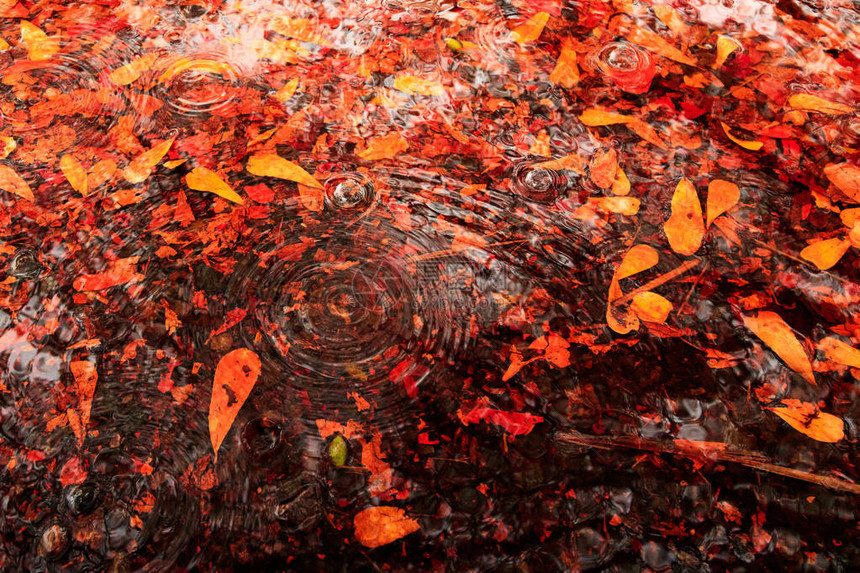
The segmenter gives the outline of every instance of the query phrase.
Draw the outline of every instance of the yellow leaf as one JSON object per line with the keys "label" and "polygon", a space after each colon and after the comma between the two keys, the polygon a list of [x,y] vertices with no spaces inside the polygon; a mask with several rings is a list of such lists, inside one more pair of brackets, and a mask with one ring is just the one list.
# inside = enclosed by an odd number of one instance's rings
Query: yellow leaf
{"label": "yellow leaf", "polygon": [[26,181],[17,174],[14,170],[9,167],[4,165],[0,165],[0,189],[17,195],[32,202],[35,201],[34,195]]}
{"label": "yellow leaf", "polygon": [[718,35],[716,46],[716,50],[717,52],[715,62],[711,65],[712,69],[717,69],[722,66],[730,54],[739,48],[742,48],[740,42],[730,37],[722,35]]}
{"label": "yellow leaf", "polygon": [[557,170],[566,170],[573,171],[581,175],[585,173],[586,163],[585,159],[577,154],[571,154],[560,158],[539,163],[535,167],[540,167]]}
{"label": "yellow leaf", "polygon": [[521,46],[527,43],[533,42],[539,38],[545,26],[549,19],[549,14],[545,12],[538,12],[529,19],[512,30],[511,35],[512,39]]}
{"label": "yellow leaf", "polygon": [[831,268],[838,262],[851,246],[850,240],[838,238],[832,238],[813,243],[803,249],[800,253],[801,258],[811,262],[817,266],[820,270],[825,270]]}
{"label": "yellow leaf", "polygon": [[618,113],[599,110],[594,108],[585,109],[580,118],[584,125],[594,127],[628,123],[635,120],[635,118]]}
{"label": "yellow leaf", "polygon": [[297,89],[298,85],[298,79],[294,78],[288,82],[276,93],[274,97],[278,102],[283,103],[287,101],[293,96]]}
{"label": "yellow leaf", "polygon": [[635,295],[632,300],[630,310],[641,320],[654,323],[663,324],[666,320],[673,307],[672,303],[662,296],[652,292],[643,292]]}
{"label": "yellow leaf", "polygon": [[824,353],[828,360],[854,368],[860,368],[860,350],[853,347],[838,339],[831,337],[826,337],[819,342],[818,349]]}
{"label": "yellow leaf", "polygon": [[307,186],[299,183],[298,186],[300,200],[307,209],[314,212],[319,212],[323,210],[324,206],[324,194],[322,188]]}
{"label": "yellow leaf", "polygon": [[631,216],[639,212],[640,204],[640,200],[636,198],[619,196],[613,197],[604,197],[596,199],[596,203],[601,207],[609,212]]}
{"label": "yellow leaf", "polygon": [[393,82],[393,87],[398,90],[406,93],[410,95],[441,96],[445,94],[444,86],[437,81],[420,78],[409,75],[398,75]]}
{"label": "yellow leaf", "polygon": [[228,63],[215,61],[208,59],[196,59],[180,58],[172,63],[158,78],[158,83],[162,83],[184,72],[189,70],[197,72],[223,75],[228,76],[236,73],[234,68]]}
{"label": "yellow leaf", "polygon": [[640,244],[632,247],[624,256],[621,263],[615,272],[615,276],[619,280],[626,278],[650,268],[657,264],[659,260],[659,253],[652,247],[644,244]]}
{"label": "yellow leaf", "polygon": [[834,102],[809,94],[795,94],[790,97],[788,101],[789,106],[793,108],[808,111],[812,111],[830,115],[840,115],[854,112],[854,108],[850,106]]}
{"label": "yellow leaf", "polygon": [[802,402],[797,406],[787,407],[766,408],[781,418],[796,430],[818,441],[832,443],[838,442],[844,438],[844,423],[842,419],[827,413],[821,412],[813,404]]}
{"label": "yellow leaf", "polygon": [[41,29],[30,22],[21,20],[21,29],[22,41],[28,52],[28,59],[32,61],[39,61],[49,59],[59,50],[59,40],[56,38],[49,38]]}
{"label": "yellow leaf", "polygon": [[816,383],[810,361],[802,345],[795,335],[790,326],[776,313],[769,311],[762,311],[755,316],[743,316],[744,325],[749,329],[785,362],[791,368],[800,374],[814,386]]}
{"label": "yellow leaf", "polygon": [[371,506],[357,513],[354,518],[355,538],[363,545],[370,548],[376,548],[393,542],[419,530],[420,526],[417,520],[407,517],[404,510],[400,508],[387,506]]}
{"label": "yellow leaf", "polygon": [[95,163],[87,176],[87,185],[88,193],[90,193],[105,183],[112,178],[117,169],[117,165],[113,159],[105,159]]}
{"label": "yellow leaf", "polygon": [[73,189],[86,197],[88,193],[87,176],[87,172],[76,158],[72,155],[67,153],[60,158],[60,166],[61,170]]}
{"label": "yellow leaf", "polygon": [[246,168],[248,172],[261,177],[273,177],[293,181],[311,187],[322,188],[322,185],[312,176],[300,166],[275,154],[265,154],[261,155],[256,155],[249,158]]}
{"label": "yellow leaf", "polygon": [[631,188],[630,182],[624,171],[619,166],[616,172],[615,180],[612,185],[611,192],[615,195],[619,195],[623,196],[628,194]]}
{"label": "yellow leaf", "polygon": [[112,71],[109,76],[111,81],[117,85],[129,85],[135,81],[154,64],[159,55],[153,53],[141,57]]}
{"label": "yellow leaf", "polygon": [[703,217],[700,202],[693,184],[684,177],[677,186],[671,201],[671,216],[664,224],[664,231],[671,247],[676,253],[684,255],[692,255],[700,248],[704,233]]}
{"label": "yellow leaf", "polygon": [[17,147],[17,143],[13,137],[5,136],[0,136],[0,159],[4,159],[10,155]]}
{"label": "yellow leaf", "polygon": [[825,175],[832,184],[856,203],[860,203],[860,167],[855,166],[848,163],[842,163],[840,164],[829,164],[825,166],[823,170]]}
{"label": "yellow leaf", "polygon": [[221,358],[217,366],[214,377],[209,412],[209,420],[210,438],[216,460],[220,446],[230,429],[239,411],[251,392],[261,372],[261,362],[259,356],[254,352],[245,348],[240,348],[230,352]]}
{"label": "yellow leaf", "polygon": [[759,141],[754,141],[742,140],[735,137],[731,134],[729,130],[729,126],[723,122],[720,123],[726,135],[731,141],[744,148],[753,151],[757,151],[761,149],[763,145],[763,143]]}
{"label": "yellow leaf", "polygon": [[391,132],[384,136],[370,139],[365,149],[357,154],[358,156],[365,160],[371,161],[392,158],[408,148],[408,142],[397,132]]}
{"label": "yellow leaf", "polygon": [[560,54],[555,67],[548,78],[551,82],[564,88],[573,88],[579,83],[580,73],[577,63],[577,54],[573,47],[563,42]]}
{"label": "yellow leaf", "polygon": [[147,179],[155,167],[167,153],[175,140],[174,136],[144,152],[130,162],[130,163],[123,171],[124,178],[129,182],[134,184],[139,183]]}
{"label": "yellow leaf", "polygon": [[710,182],[708,187],[707,206],[707,216],[706,227],[709,227],[716,218],[736,205],[740,197],[740,192],[738,186],[732,183],[723,180],[715,179]]}
{"label": "yellow leaf", "polygon": [[241,205],[245,201],[233,189],[214,172],[204,167],[196,167],[186,175],[186,183],[190,189],[199,191],[210,192],[230,201]]}

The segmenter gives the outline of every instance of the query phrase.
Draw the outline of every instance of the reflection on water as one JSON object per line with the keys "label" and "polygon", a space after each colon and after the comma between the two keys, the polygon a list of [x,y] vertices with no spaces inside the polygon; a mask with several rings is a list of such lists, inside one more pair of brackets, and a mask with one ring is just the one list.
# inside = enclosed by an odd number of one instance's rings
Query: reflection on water
{"label": "reflection on water", "polygon": [[[856,6],[849,1],[386,1],[156,0],[48,3],[3,1],[0,8],[0,563],[3,571],[576,571],[849,570],[858,561],[857,382],[860,372],[857,255],[860,244]],[[224,377],[223,357],[238,348],[259,357],[258,376],[246,363]],[[211,425],[220,399],[230,429],[216,453]],[[363,522],[404,510],[393,524]],[[245,401],[238,380],[253,380]]]}

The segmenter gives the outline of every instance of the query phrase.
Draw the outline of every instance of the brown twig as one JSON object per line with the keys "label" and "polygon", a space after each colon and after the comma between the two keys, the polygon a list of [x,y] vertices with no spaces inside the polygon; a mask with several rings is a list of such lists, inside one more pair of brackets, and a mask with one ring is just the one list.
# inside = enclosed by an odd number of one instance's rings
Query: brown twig
{"label": "brown twig", "polygon": [[685,273],[699,264],[700,259],[691,259],[672,270],[664,274],[659,276],[645,284],[622,296],[612,301],[612,305],[617,306],[625,303],[632,299],[637,294],[650,291],[659,286]]}

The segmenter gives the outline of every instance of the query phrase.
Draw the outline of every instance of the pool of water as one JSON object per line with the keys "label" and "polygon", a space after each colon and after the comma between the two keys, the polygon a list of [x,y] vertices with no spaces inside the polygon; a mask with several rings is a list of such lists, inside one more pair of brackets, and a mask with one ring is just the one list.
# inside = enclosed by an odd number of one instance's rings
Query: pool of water
{"label": "pool of water", "polygon": [[0,0],[0,567],[4,571],[809,571],[851,571],[859,561],[857,449],[860,381],[860,199],[857,7],[848,0],[426,1],[114,0],[60,3]]}

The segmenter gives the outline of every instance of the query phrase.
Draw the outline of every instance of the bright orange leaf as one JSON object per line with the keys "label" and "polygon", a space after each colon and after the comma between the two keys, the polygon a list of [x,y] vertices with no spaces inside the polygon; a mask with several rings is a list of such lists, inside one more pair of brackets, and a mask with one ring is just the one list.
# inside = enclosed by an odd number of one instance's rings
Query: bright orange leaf
{"label": "bright orange leaf", "polygon": [[641,320],[654,323],[663,324],[666,320],[673,307],[672,303],[661,295],[651,292],[643,292],[635,295],[631,301],[630,310]]}
{"label": "bright orange leaf", "polygon": [[370,548],[376,548],[393,542],[419,530],[420,526],[417,520],[407,517],[405,511],[401,508],[386,506],[371,506],[357,513],[354,518],[355,536],[359,543]]}
{"label": "bright orange leaf", "polygon": [[840,364],[855,368],[860,368],[860,350],[859,350],[840,340],[832,337],[826,337],[819,342],[818,349],[823,352],[827,359]]}
{"label": "bright orange leaf", "polygon": [[230,186],[214,172],[204,167],[196,167],[186,175],[186,183],[190,189],[199,191],[210,192],[230,201],[241,205],[245,201]]}
{"label": "bright orange leaf", "polygon": [[60,46],[58,38],[50,38],[37,26],[26,20],[22,20],[20,24],[21,30],[22,43],[26,48],[28,52],[28,58],[32,61],[40,61],[50,59],[59,49]]}
{"label": "bright orange leaf", "polygon": [[676,253],[684,255],[692,255],[700,248],[705,231],[701,206],[695,187],[688,179],[683,178],[677,186],[671,201],[671,216],[664,224],[664,231],[671,247]]}
{"label": "bright orange leaf", "polygon": [[831,115],[840,115],[854,112],[854,108],[850,106],[834,102],[809,94],[801,94],[793,94],[788,100],[788,105],[793,108],[807,111],[811,111]]}
{"label": "bright orange leaf", "polygon": [[707,204],[707,214],[706,227],[710,227],[711,224],[717,217],[726,212],[736,205],[740,197],[740,192],[738,186],[733,183],[723,180],[715,179],[710,182],[708,187]]}
{"label": "bright orange leaf", "polygon": [[730,37],[722,35],[718,35],[716,46],[716,59],[712,65],[712,69],[719,69],[733,52],[741,47],[740,42]]}
{"label": "bright orange leaf", "polygon": [[19,176],[12,168],[4,165],[0,165],[0,189],[17,195],[32,202],[36,199],[31,189],[24,179]]}
{"label": "bright orange leaf", "polygon": [[621,263],[615,272],[615,276],[619,280],[626,278],[650,268],[657,264],[659,260],[659,254],[654,248],[648,245],[639,244],[632,247],[624,256]]}
{"label": "bright orange leaf", "polygon": [[721,127],[726,135],[731,141],[744,148],[753,151],[759,151],[763,146],[763,142],[752,140],[743,140],[731,135],[729,126],[723,122],[720,122]]}
{"label": "bright orange leaf", "polygon": [[580,78],[580,72],[577,63],[577,53],[569,42],[562,43],[561,51],[555,67],[549,76],[549,80],[555,84],[568,89],[575,87],[578,83]]}
{"label": "bright orange leaf", "polygon": [[247,171],[255,175],[265,177],[273,177],[288,180],[311,187],[322,188],[322,184],[300,166],[277,155],[270,154],[250,156],[246,167]]}
{"label": "bright orange leaf", "polygon": [[805,350],[789,325],[776,313],[769,311],[762,311],[755,316],[743,316],[744,325],[749,329],[785,362],[791,368],[800,374],[813,385],[816,383],[811,364]]}
{"label": "bright orange leaf", "polygon": [[123,171],[124,178],[129,182],[134,184],[142,182],[148,178],[155,167],[167,153],[175,140],[175,136],[154,146],[152,148],[142,153],[132,160],[128,166]]}
{"label": "bright orange leaf", "polygon": [[850,240],[839,238],[831,238],[813,243],[804,248],[800,253],[801,258],[811,262],[817,266],[820,270],[826,270],[836,265],[851,246]]}
{"label": "bright orange leaf", "polygon": [[60,168],[66,178],[73,189],[85,197],[88,193],[87,172],[76,158],[71,154],[67,153],[60,158]]}
{"label": "bright orange leaf", "polygon": [[634,122],[636,118],[628,116],[618,113],[600,110],[594,108],[590,108],[583,111],[579,119],[584,125],[592,127],[604,126]]}
{"label": "bright orange leaf", "polygon": [[365,160],[372,161],[384,159],[391,159],[408,148],[408,143],[398,132],[393,131],[386,135],[370,139],[367,143],[366,148],[358,153],[358,156]]}
{"label": "bright orange leaf", "polygon": [[831,183],[856,203],[860,203],[860,167],[847,163],[829,164],[825,166],[823,171],[825,175]]}
{"label": "bright orange leaf", "polygon": [[154,53],[148,54],[137,59],[116,69],[109,74],[109,78],[114,84],[123,86],[131,84],[135,81],[154,64],[159,55]]}
{"label": "bright orange leaf", "polygon": [[240,348],[230,352],[221,358],[215,372],[209,412],[209,421],[210,437],[216,460],[219,448],[230,429],[239,411],[251,392],[261,372],[261,362],[259,356],[251,350],[244,348]]}
{"label": "bright orange leaf", "polygon": [[318,187],[312,187],[299,183],[298,186],[300,200],[303,206],[309,210],[315,212],[321,212],[324,207],[324,194],[322,189]]}
{"label": "bright orange leaf", "polygon": [[611,187],[614,183],[618,166],[617,161],[617,155],[615,150],[610,148],[609,150],[602,152],[597,152],[592,159],[590,170],[590,178],[597,186],[603,189]]}
{"label": "bright orange leaf", "polygon": [[511,38],[521,46],[527,43],[533,42],[539,38],[545,26],[549,19],[549,14],[545,12],[538,12],[526,21],[514,28],[511,32]]}
{"label": "bright orange leaf", "polygon": [[392,85],[396,89],[411,95],[437,96],[441,96],[445,94],[445,90],[443,85],[437,81],[417,77],[410,75],[398,75],[394,80]]}
{"label": "bright orange leaf", "polygon": [[844,423],[842,419],[831,414],[822,412],[813,404],[796,400],[784,400],[785,407],[764,408],[777,415],[796,430],[818,441],[832,443],[838,442],[844,438]]}

